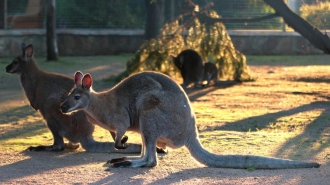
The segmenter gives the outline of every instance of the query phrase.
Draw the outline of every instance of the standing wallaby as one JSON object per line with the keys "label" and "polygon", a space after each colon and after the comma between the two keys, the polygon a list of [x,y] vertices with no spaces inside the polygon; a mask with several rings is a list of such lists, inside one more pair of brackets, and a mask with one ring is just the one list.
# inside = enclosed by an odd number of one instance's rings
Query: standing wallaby
{"label": "standing wallaby", "polygon": [[[61,113],[60,104],[66,97],[68,93],[74,86],[74,80],[66,76],[41,70],[37,65],[33,56],[34,50],[32,45],[25,46],[23,42],[22,47],[23,53],[12,61],[13,62],[6,67],[6,72],[20,75],[21,84],[29,101],[31,106],[36,110],[39,110],[41,114],[46,121],[47,125],[53,136],[54,141],[53,145],[47,146],[43,146],[29,147],[28,150],[35,151],[59,151],[64,150],[64,148],[74,149],[78,148],[80,143],[85,150],[89,152],[110,152],[133,153],[137,153],[141,152],[141,145],[132,144],[125,150],[114,150],[114,143],[108,142],[98,142],[94,140],[92,134],[94,130],[94,126],[88,121],[84,112],[80,111],[71,115],[65,115]],[[123,146],[128,147],[125,143],[127,139],[127,135],[126,137],[120,138]],[[111,134],[114,139],[116,137],[116,133],[112,132]],[[68,139],[69,143],[64,143],[64,138]]]}
{"label": "standing wallaby", "polygon": [[189,87],[193,82],[196,88],[197,87],[201,87],[201,85],[205,82],[203,81],[207,81],[206,85],[203,86],[208,86],[212,80],[215,84],[217,80],[218,70],[215,64],[208,62],[204,63],[201,57],[196,51],[191,49],[187,49],[179,53],[178,57],[170,56],[173,61],[175,65],[180,71],[181,75],[183,79],[183,83],[182,85],[184,88]]}
{"label": "standing wallaby", "polygon": [[[84,110],[86,114],[93,118],[101,125],[109,130],[116,130],[119,139],[127,130],[135,131],[141,134],[143,145],[141,157],[137,159],[121,158],[113,159],[109,161],[115,167],[141,167],[145,166],[152,167],[157,165],[156,146],[176,148],[186,146],[193,157],[201,163],[211,167],[228,168],[247,168],[251,167],[259,169],[300,168],[308,168],[319,167],[319,164],[258,156],[248,155],[219,155],[213,154],[204,149],[201,144],[198,137],[198,132],[195,124],[196,120],[188,98],[183,89],[170,78],[162,74],[154,72],[143,72],[130,76],[111,89],[103,92],[95,92],[92,87],[92,78],[89,73],[83,76],[81,72],[76,72],[75,77],[75,82],[76,86],[70,93],[66,100],[62,103],[61,107],[62,113],[68,113],[79,110]],[[120,140],[116,138],[115,147],[120,146]]]}

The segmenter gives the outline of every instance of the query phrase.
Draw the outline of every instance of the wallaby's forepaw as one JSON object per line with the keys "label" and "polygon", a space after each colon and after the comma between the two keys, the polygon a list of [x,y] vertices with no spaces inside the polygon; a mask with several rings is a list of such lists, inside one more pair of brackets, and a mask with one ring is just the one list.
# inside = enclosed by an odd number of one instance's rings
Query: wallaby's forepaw
{"label": "wallaby's forepaw", "polygon": [[107,164],[112,164],[125,161],[128,159],[126,157],[122,157],[120,158],[114,158],[108,161],[107,160]]}
{"label": "wallaby's forepaw", "polygon": [[127,149],[129,146],[129,144],[125,143],[125,144],[120,145],[122,146],[115,146],[116,149]]}
{"label": "wallaby's forepaw", "polygon": [[130,146],[129,145],[128,143],[121,143],[121,145],[117,146],[119,145],[115,145],[115,149],[126,149]]}
{"label": "wallaby's forepaw", "polygon": [[128,138],[128,136],[124,135],[122,139],[121,138],[121,142],[124,146],[126,142],[127,142]]}
{"label": "wallaby's forepaw", "polygon": [[126,149],[130,146],[128,145],[130,144],[126,143],[128,139],[128,136],[124,135],[121,139],[120,144],[121,145],[115,144],[115,149]]}

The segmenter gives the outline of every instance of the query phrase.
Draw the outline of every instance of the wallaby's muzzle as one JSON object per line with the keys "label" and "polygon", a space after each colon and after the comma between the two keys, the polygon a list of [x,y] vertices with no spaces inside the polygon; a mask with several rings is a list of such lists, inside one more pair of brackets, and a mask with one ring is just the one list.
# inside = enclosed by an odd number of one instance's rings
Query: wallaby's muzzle
{"label": "wallaby's muzzle", "polygon": [[13,73],[12,66],[12,64],[8,64],[10,65],[6,66],[6,72],[9,73]]}
{"label": "wallaby's muzzle", "polygon": [[62,113],[68,113],[69,112],[69,108],[66,104],[66,101],[62,103],[60,107]]}

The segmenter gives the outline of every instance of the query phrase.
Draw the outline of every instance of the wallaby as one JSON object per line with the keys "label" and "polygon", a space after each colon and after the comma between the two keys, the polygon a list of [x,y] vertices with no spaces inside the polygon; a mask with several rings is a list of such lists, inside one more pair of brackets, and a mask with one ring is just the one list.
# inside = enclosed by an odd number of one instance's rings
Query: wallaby
{"label": "wallaby", "polygon": [[[143,72],[135,74],[125,79],[114,87],[108,90],[101,92],[95,92],[92,87],[92,78],[89,73],[83,76],[81,72],[76,72],[75,77],[75,87],[69,94],[66,100],[62,103],[61,107],[62,113],[68,113],[80,110],[84,110],[86,114],[99,122],[97,123],[110,130],[116,130],[119,139],[128,130],[135,131],[141,134],[143,146],[140,158],[136,159],[122,158],[113,159],[109,161],[114,167],[152,167],[157,165],[156,146],[176,148],[186,146],[191,154],[197,161],[210,167],[229,168],[247,168],[251,167],[259,169],[300,168],[308,168],[319,167],[319,164],[258,156],[248,155],[219,155],[213,154],[204,149],[201,144],[198,137],[198,132],[195,124],[196,119],[188,98],[182,87],[178,85],[170,78],[160,73],[154,72]],[[120,146],[120,140],[116,138],[115,147]]]}
{"label": "wallaby", "polygon": [[[205,86],[209,86],[211,81],[212,81],[214,85],[215,84],[218,82],[218,70],[215,64],[210,62],[205,62],[204,65],[204,71],[203,84]],[[206,84],[204,84],[205,80],[206,82]]]}
{"label": "wallaby", "polygon": [[204,81],[207,81],[206,85],[203,86],[208,86],[210,83],[210,81],[214,81],[216,83],[217,80],[218,70],[214,63],[208,62],[204,63],[201,57],[196,51],[191,49],[181,51],[177,57],[171,56],[173,55],[170,56],[173,61],[175,65],[180,71],[181,75],[183,79],[183,83],[182,85],[184,88],[189,87],[193,82],[195,86],[196,87],[200,87],[203,85]]}
{"label": "wallaby", "polygon": [[[39,69],[33,55],[34,51],[32,44],[26,46],[23,42],[22,47],[23,53],[12,61],[13,62],[6,67],[6,72],[20,75],[21,84],[29,101],[31,106],[37,111],[39,110],[52,134],[54,140],[53,145],[47,146],[43,146],[29,147],[28,150],[33,151],[60,151],[65,149],[63,148],[74,149],[78,148],[80,143],[85,150],[89,152],[110,152],[133,153],[141,153],[141,145],[132,144],[125,150],[115,150],[113,142],[98,142],[94,140],[92,134],[95,126],[88,121],[84,112],[80,111],[71,115],[65,115],[61,113],[60,106],[61,102],[63,102],[68,93],[74,86],[74,80],[66,76],[59,74],[47,72]],[[126,142],[128,138],[125,135],[121,140],[123,146],[127,147]],[[111,132],[112,137],[115,138],[117,133]],[[64,143],[64,138],[68,139],[69,143]]]}

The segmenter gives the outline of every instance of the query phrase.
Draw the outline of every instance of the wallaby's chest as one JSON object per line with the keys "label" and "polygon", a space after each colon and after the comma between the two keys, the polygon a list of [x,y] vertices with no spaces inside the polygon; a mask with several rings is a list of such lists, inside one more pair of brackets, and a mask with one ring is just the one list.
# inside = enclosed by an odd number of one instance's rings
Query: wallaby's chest
{"label": "wallaby's chest", "polygon": [[106,120],[105,120],[101,117],[94,118],[91,114],[86,114],[88,121],[98,125],[103,128],[109,130],[114,131],[116,130],[114,125],[113,124],[109,124],[113,122]]}

